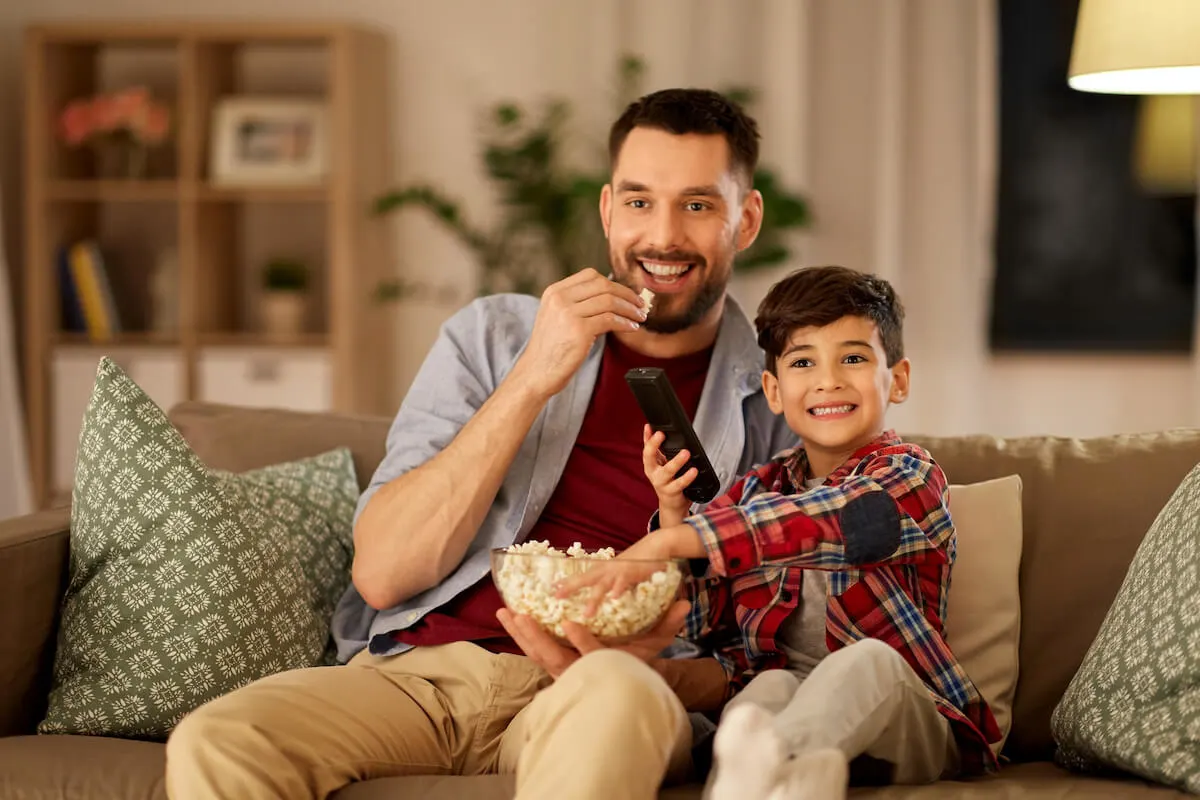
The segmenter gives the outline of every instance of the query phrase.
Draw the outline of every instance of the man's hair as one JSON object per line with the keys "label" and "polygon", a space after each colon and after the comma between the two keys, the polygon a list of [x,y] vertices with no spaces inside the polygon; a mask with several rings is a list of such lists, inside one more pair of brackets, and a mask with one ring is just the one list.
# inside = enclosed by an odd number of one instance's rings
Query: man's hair
{"label": "man's hair", "polygon": [[751,186],[759,158],[759,133],[756,121],[745,113],[738,104],[712,90],[673,88],[648,94],[631,103],[611,127],[609,139],[610,164],[615,167],[622,147],[630,132],[637,127],[656,128],[676,135],[693,134],[719,134],[724,136],[729,148],[731,169],[745,179],[747,186]]}
{"label": "man's hair", "polygon": [[823,327],[848,316],[859,316],[876,323],[889,368],[904,357],[902,332],[904,309],[892,286],[882,278],[839,266],[817,266],[797,270],[773,285],[759,306],[755,324],[758,334],[758,343],[766,355],[766,369],[775,374],[777,360],[785,349],[793,332],[804,327]]}

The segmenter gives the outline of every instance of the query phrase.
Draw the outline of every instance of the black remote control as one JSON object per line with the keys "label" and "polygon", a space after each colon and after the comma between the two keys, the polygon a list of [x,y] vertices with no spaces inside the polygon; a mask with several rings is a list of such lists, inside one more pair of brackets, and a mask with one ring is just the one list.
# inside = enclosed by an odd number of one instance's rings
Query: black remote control
{"label": "black remote control", "polygon": [[666,434],[660,449],[669,461],[683,449],[689,450],[689,460],[677,475],[681,475],[694,466],[698,471],[697,477],[683,492],[684,496],[696,503],[708,503],[720,492],[720,482],[665,372],[659,368],[636,368],[628,371],[625,378],[652,429]]}

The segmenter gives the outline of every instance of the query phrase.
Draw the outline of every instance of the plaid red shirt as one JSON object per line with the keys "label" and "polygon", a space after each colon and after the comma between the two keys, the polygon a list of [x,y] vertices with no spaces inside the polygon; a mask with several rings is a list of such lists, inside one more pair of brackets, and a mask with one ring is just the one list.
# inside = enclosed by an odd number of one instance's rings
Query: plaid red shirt
{"label": "plaid red shirt", "polygon": [[808,459],[802,447],[788,451],[743,477],[730,491],[687,520],[707,547],[710,566],[704,576],[688,582],[692,606],[683,635],[710,646],[729,676],[732,692],[740,690],[760,671],[787,665],[774,637],[798,604],[803,569],[829,571],[826,641],[831,651],[866,638],[880,639],[898,651],[927,686],[940,711],[952,726],[965,775],[996,770],[997,761],[989,746],[1001,737],[991,710],[943,638],[949,582],[956,549],[955,532],[946,503],[948,487],[944,474],[928,452],[887,432],[852,455],[817,488],[803,491]]}

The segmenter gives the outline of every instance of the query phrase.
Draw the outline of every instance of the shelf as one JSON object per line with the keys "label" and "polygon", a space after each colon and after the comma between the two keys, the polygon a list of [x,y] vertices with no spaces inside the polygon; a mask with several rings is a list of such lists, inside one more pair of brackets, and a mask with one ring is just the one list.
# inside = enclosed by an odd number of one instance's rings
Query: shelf
{"label": "shelf", "polygon": [[200,187],[197,191],[197,199],[203,202],[290,202],[313,203],[326,202],[329,197],[329,190],[325,185],[271,186],[221,186],[208,184]]}
{"label": "shelf", "polygon": [[180,185],[178,181],[171,179],[163,180],[57,180],[47,183],[46,195],[49,200],[56,201],[135,202],[170,202],[178,200],[180,196]]}
{"label": "shelf", "polygon": [[154,347],[173,348],[180,346],[180,341],[177,335],[144,331],[134,331],[117,333],[108,340],[100,341],[91,339],[86,333],[59,331],[55,337],[54,345],[60,347],[86,347],[103,348],[126,347]]}
{"label": "shelf", "polygon": [[329,337],[322,333],[310,333],[287,339],[277,339],[258,332],[211,332],[199,334],[199,346],[217,348],[258,348],[262,349],[279,348],[283,349],[322,348],[329,346]]}

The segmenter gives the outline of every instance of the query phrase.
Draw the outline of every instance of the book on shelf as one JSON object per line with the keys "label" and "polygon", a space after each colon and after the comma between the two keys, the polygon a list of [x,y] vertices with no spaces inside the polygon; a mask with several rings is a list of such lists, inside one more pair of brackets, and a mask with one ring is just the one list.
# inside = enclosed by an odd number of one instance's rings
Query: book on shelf
{"label": "book on shelf", "polygon": [[68,332],[85,332],[91,341],[101,342],[110,341],[121,329],[120,317],[114,299],[103,256],[96,242],[89,239],[61,247],[58,256],[58,268],[62,314],[62,329]]}

